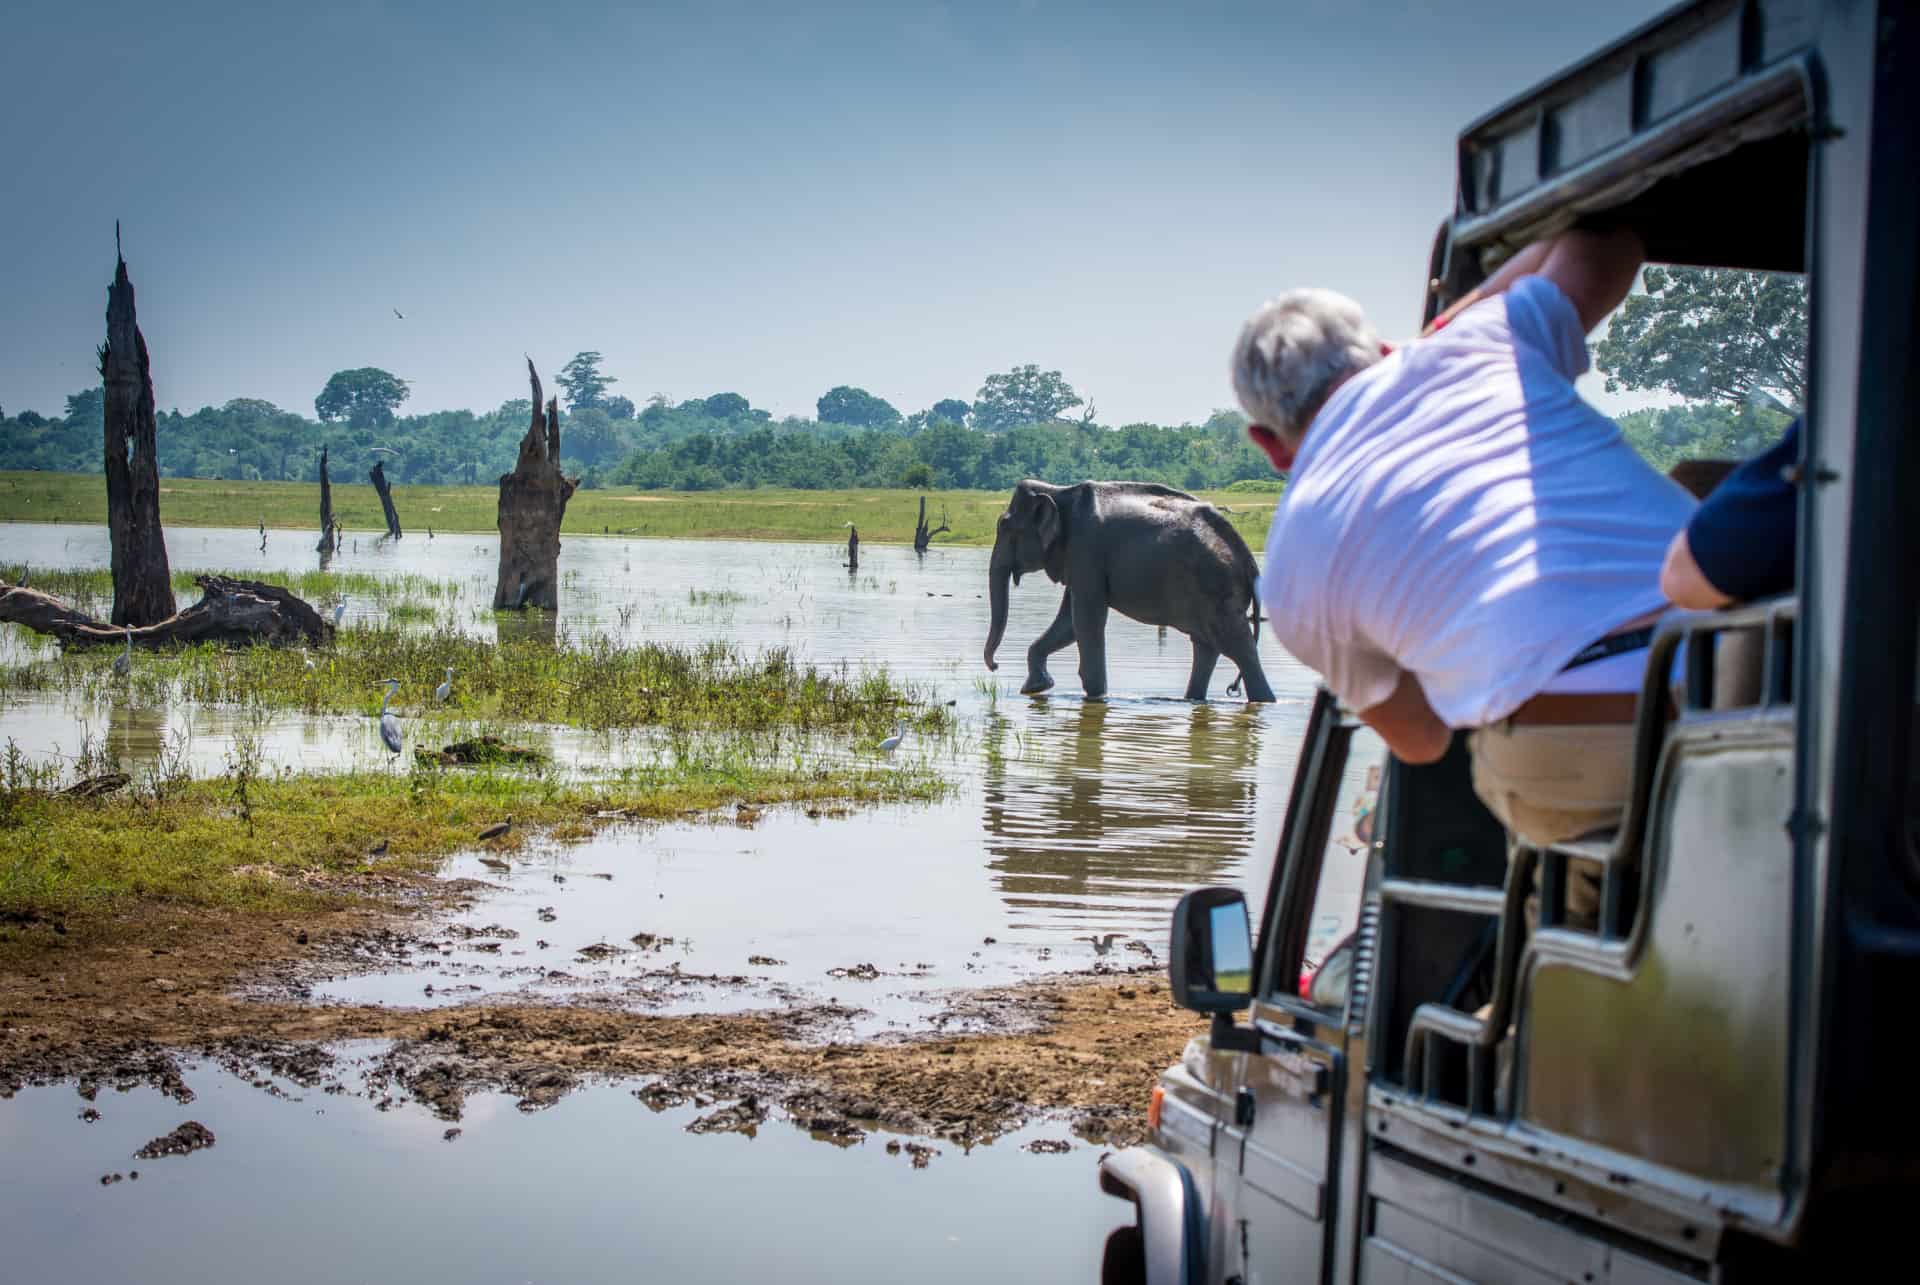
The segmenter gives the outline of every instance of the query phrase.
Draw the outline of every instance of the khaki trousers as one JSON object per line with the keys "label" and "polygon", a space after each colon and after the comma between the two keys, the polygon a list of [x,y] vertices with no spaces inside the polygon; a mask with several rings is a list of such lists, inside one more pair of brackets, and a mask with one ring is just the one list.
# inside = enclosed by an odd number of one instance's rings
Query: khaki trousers
{"label": "khaki trousers", "polygon": [[[1548,726],[1502,723],[1474,730],[1469,739],[1473,784],[1481,800],[1517,839],[1538,847],[1619,826],[1628,798],[1631,782],[1634,727],[1630,724]],[[1597,918],[1600,873],[1594,862],[1569,862],[1566,912],[1569,923],[1590,924]],[[1528,931],[1537,926],[1537,894],[1528,903]]]}

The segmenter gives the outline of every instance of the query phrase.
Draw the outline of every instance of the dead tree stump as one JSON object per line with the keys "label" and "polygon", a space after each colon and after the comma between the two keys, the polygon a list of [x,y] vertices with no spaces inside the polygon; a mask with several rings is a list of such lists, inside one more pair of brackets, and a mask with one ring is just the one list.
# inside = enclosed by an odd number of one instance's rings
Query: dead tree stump
{"label": "dead tree stump", "polygon": [[494,610],[522,610],[528,607],[557,611],[559,535],[567,503],[580,481],[563,476],[560,467],[560,432],[557,399],[542,403],[543,390],[531,360],[528,366],[532,395],[531,425],[521,440],[515,470],[499,478],[498,529],[501,538]]}
{"label": "dead tree stump", "polygon": [[849,533],[847,549],[848,560],[846,565],[850,572],[857,571],[858,567],[858,553],[859,539],[856,528],[853,524],[849,523]]}
{"label": "dead tree stump", "polygon": [[[212,642],[225,644],[324,645],[333,630],[308,603],[281,587],[260,582],[205,575],[195,577],[203,595],[200,601],[160,621],[131,629],[132,644],[146,648]],[[40,633],[52,635],[67,647],[122,646],[129,636],[128,629],[94,619],[35,589],[0,586],[0,622],[21,624]]]}
{"label": "dead tree stump", "polygon": [[926,497],[922,495],[919,501],[919,514],[915,532],[913,548],[918,553],[924,553],[929,546],[932,536],[950,531],[946,511],[943,505],[941,525],[936,528],[929,529],[926,518]]}
{"label": "dead tree stump", "polygon": [[337,541],[336,524],[332,507],[327,448],[323,446],[319,467],[321,537],[316,550],[323,555],[330,555],[335,552]]}
{"label": "dead tree stump", "polygon": [[370,478],[379,496],[384,512],[387,525],[387,538],[394,540],[401,538],[402,533],[396,509],[392,498],[390,485],[384,475],[383,462],[376,462],[370,472]]}
{"label": "dead tree stump", "polygon": [[116,224],[116,275],[109,292],[106,343],[99,353],[104,390],[104,455],[114,594],[111,620],[114,625],[148,626],[173,616],[176,609],[159,511],[156,413],[148,350],[137,322],[134,289],[119,250]]}

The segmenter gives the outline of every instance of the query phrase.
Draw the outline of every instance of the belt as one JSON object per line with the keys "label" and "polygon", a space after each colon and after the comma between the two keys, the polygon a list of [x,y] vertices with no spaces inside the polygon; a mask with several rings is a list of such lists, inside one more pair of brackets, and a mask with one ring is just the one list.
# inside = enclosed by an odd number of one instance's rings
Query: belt
{"label": "belt", "polygon": [[1614,724],[1632,724],[1636,721],[1638,693],[1627,692],[1605,693],[1574,693],[1548,692],[1536,695],[1517,708],[1505,721],[1517,726],[1538,725],[1564,726]]}

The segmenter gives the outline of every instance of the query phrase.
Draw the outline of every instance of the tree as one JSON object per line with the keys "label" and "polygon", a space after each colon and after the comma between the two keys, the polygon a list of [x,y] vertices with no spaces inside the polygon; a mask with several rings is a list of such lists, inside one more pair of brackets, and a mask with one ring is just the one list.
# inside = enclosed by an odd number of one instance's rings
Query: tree
{"label": "tree", "polygon": [[891,404],[863,389],[843,385],[834,387],[817,400],[818,417],[823,422],[863,427],[878,427],[894,425],[900,423],[900,414]]}
{"label": "tree", "polygon": [[1597,367],[1606,375],[1606,390],[1639,389],[1667,391],[1692,400],[1739,407],[1756,387],[1775,390],[1796,407],[1804,394],[1807,329],[1805,278],[1790,275],[1732,270],[1653,266],[1645,269],[1645,293],[1628,296],[1594,350]]}
{"label": "tree", "polygon": [[602,405],[610,419],[617,420],[630,420],[635,417],[636,407],[632,400],[622,395],[615,395],[604,399]]}
{"label": "tree", "polygon": [[409,384],[383,369],[368,367],[336,372],[314,402],[317,418],[330,422],[344,419],[355,428],[384,427],[392,424],[395,410],[409,395]]}
{"label": "tree", "polygon": [[966,400],[950,398],[938,401],[929,409],[928,416],[930,422],[946,422],[965,426],[972,407]]}
{"label": "tree", "polygon": [[70,424],[79,424],[97,428],[104,423],[104,386],[96,386],[85,391],[67,396],[65,417]]}
{"label": "tree", "polygon": [[737,393],[725,392],[705,398],[703,404],[704,414],[711,418],[725,420],[732,420],[748,417],[751,411],[750,402],[743,396]]}
{"label": "tree", "polygon": [[1003,373],[988,376],[979,391],[972,409],[975,427],[991,430],[1006,429],[1021,425],[1049,423],[1069,408],[1083,403],[1059,371],[1041,372],[1037,365],[1027,364]]}
{"label": "tree", "polygon": [[611,377],[602,375],[598,369],[603,357],[598,351],[584,351],[576,354],[562,369],[555,381],[567,391],[568,410],[578,410],[591,407],[603,407],[605,390],[618,381]]}

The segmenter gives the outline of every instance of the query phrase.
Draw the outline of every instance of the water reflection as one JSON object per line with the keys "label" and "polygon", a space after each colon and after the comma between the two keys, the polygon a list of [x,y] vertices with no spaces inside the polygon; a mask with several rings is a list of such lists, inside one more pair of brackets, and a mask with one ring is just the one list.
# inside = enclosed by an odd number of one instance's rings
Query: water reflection
{"label": "water reflection", "polygon": [[[0,1106],[0,1191],[8,1280],[185,1282],[462,1281],[971,1281],[1009,1275],[1032,1280],[1092,1280],[1106,1231],[1126,1215],[1095,1183],[1095,1149],[1076,1144],[1067,1155],[1032,1157],[1019,1149],[1034,1137],[1066,1138],[1060,1125],[1034,1127],[968,1153],[943,1142],[930,1166],[915,1171],[877,1135],[846,1149],[822,1145],[777,1117],[754,1136],[688,1134],[697,1106],[650,1112],[623,1083],[585,1087],[535,1115],[516,1110],[512,1096],[474,1094],[452,1138],[447,1123],[404,1099],[381,1106],[394,1086],[368,1080],[376,1047],[348,1046],[329,1088],[263,1078],[271,1093],[205,1062],[182,1067],[196,1099],[187,1107],[146,1087],[98,1095],[96,1122],[78,1119],[85,1102],[67,1085],[26,1088]],[[131,1153],[188,1118],[203,1123],[217,1142],[189,1156],[140,1161]],[[102,1185],[101,1176],[132,1172],[139,1178]]]}
{"label": "water reflection", "polygon": [[1066,911],[1077,925],[1110,920],[1127,928],[1142,928],[1143,901],[1158,909],[1168,888],[1221,882],[1245,857],[1254,837],[1256,776],[1262,721],[1258,710],[1167,701],[1037,703],[1022,727],[997,711],[987,717],[982,816],[995,880],[1016,925],[1051,921]]}

